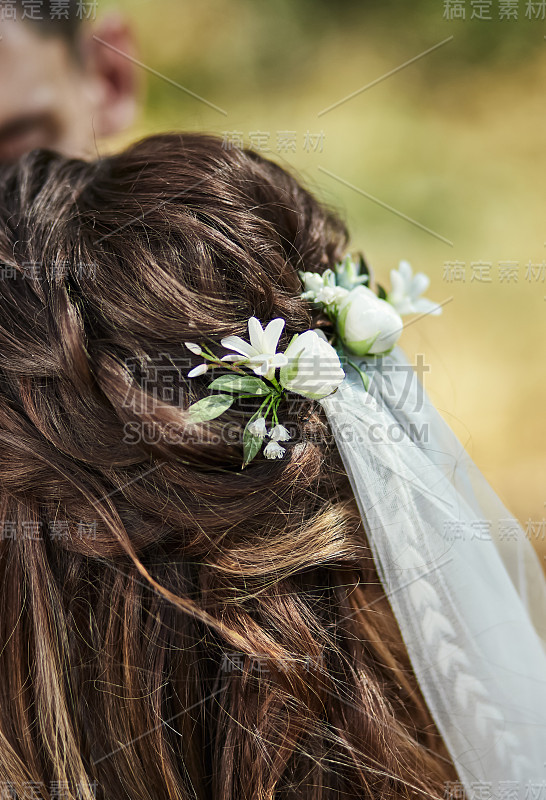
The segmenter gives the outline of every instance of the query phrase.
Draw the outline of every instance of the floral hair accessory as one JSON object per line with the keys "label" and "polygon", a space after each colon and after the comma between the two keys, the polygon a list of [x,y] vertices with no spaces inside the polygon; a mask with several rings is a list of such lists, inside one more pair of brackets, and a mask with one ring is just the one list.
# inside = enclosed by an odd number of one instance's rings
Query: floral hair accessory
{"label": "floral hair accessory", "polygon": [[[429,286],[429,278],[423,273],[417,273],[414,277],[410,263],[401,260],[398,270],[391,270],[391,291],[387,292],[378,284],[377,292],[364,285],[369,279],[363,259],[356,263],[347,255],[344,260],[336,265],[334,270],[328,269],[321,273],[299,272],[304,289],[300,297],[320,305],[335,327],[337,344],[358,357],[384,355],[392,351],[403,330],[401,315],[422,312],[437,315],[443,313],[440,305],[420,296]],[[368,378],[354,362],[348,361],[360,373],[364,386],[368,388]]]}
{"label": "floral hair accessory", "polygon": [[[310,330],[294,335],[284,353],[277,352],[278,343],[286,322],[281,317],[271,320],[264,330],[256,316],[248,320],[249,342],[235,335],[224,337],[220,343],[225,349],[234,351],[219,358],[207,348],[193,342],[185,342],[186,347],[193,353],[202,356],[206,361],[189,371],[188,378],[204,375],[213,367],[227,369],[234,374],[222,375],[211,382],[207,388],[215,392],[191,405],[188,409],[193,422],[205,422],[220,416],[238,399],[259,397],[262,403],[245,426],[243,437],[244,458],[243,467],[256,456],[267,439],[263,452],[268,459],[283,458],[286,449],[279,443],[290,440],[290,432],[279,423],[277,409],[289,390],[309,399],[319,400],[335,392],[345,377],[337,351],[320,331]],[[268,418],[270,414],[274,425],[268,428]]]}
{"label": "floral hair accessory", "polygon": [[[264,327],[254,315],[248,319],[249,341],[235,335],[224,337],[220,345],[230,352],[220,358],[206,347],[193,342],[184,343],[193,354],[202,356],[205,361],[187,372],[189,378],[203,375],[216,366],[228,370],[233,374],[221,375],[208,385],[212,393],[188,407],[190,418],[197,423],[212,420],[228,410],[237,399],[260,398],[260,406],[245,426],[243,437],[243,468],[256,456],[262,447],[265,457],[271,459],[282,458],[287,450],[280,443],[290,441],[290,433],[279,421],[277,411],[288,390],[309,399],[321,400],[334,393],[345,377],[340,358],[345,350],[357,356],[385,355],[393,349],[403,329],[401,314],[421,312],[435,314],[441,314],[441,307],[420,296],[429,286],[429,278],[421,272],[414,275],[408,261],[401,261],[398,270],[391,270],[392,290],[388,293],[378,284],[377,292],[364,285],[370,281],[362,257],[357,263],[348,255],[343,261],[321,273],[299,272],[303,285],[302,298],[321,306],[335,326],[335,333],[331,344],[321,330],[309,330],[293,336],[284,353],[276,351],[286,321],[280,317],[272,320]],[[368,378],[359,365],[347,360],[361,376],[364,387],[368,388]]]}

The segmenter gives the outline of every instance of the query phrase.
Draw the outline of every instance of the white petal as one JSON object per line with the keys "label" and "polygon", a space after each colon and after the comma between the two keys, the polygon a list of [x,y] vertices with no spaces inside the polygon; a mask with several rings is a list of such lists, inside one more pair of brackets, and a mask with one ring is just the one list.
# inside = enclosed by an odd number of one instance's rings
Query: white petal
{"label": "white petal", "polygon": [[255,348],[238,336],[231,335],[227,337],[224,337],[221,341],[221,345],[226,349],[233,350],[246,356],[250,356],[256,354]]}
{"label": "white petal", "polygon": [[256,317],[250,317],[248,321],[248,327],[251,345],[255,350],[257,352],[262,352],[266,349],[264,346],[264,332],[260,322]]}
{"label": "white petal", "polygon": [[299,345],[297,344],[301,334],[295,334],[289,343],[287,348],[285,352],[286,357],[290,360],[290,359],[295,357],[297,352],[299,352]]}
{"label": "white petal", "polygon": [[287,441],[291,438],[288,430],[283,425],[277,425],[273,428],[272,428],[269,435],[271,440],[277,442],[283,441]]}
{"label": "white petal", "polygon": [[266,421],[264,417],[258,417],[257,419],[249,423],[247,429],[252,435],[257,436],[264,438],[267,434]]}
{"label": "white petal", "polygon": [[201,355],[202,351],[201,347],[197,344],[192,342],[186,342],[184,343],[188,350],[197,355]]}
{"label": "white petal", "polygon": [[268,374],[271,369],[270,361],[272,357],[267,354],[261,354],[249,358],[247,364],[253,370],[256,375],[270,377]]}
{"label": "white petal", "polygon": [[398,295],[388,294],[388,301],[395,309],[399,315],[404,315],[408,314],[415,313],[414,302],[406,295]]}
{"label": "white petal", "polygon": [[405,260],[399,261],[398,271],[403,279],[406,285],[409,285],[412,279],[413,271],[411,266],[409,262]]}
{"label": "white petal", "polygon": [[203,363],[194,368],[188,372],[187,377],[195,377],[203,374],[207,372],[209,368],[209,364]]}
{"label": "white petal", "polygon": [[262,364],[267,362],[271,357],[268,353],[260,353],[250,356],[248,359],[248,364],[251,366]]}
{"label": "white petal", "polygon": [[331,287],[327,286],[320,290],[316,295],[316,301],[328,305],[334,305],[342,301],[345,296],[349,293],[347,289],[342,287]]}
{"label": "white petal", "polygon": [[264,455],[269,459],[282,458],[285,452],[285,448],[282,448],[278,443],[274,441],[270,441],[264,449]]}
{"label": "white petal", "polygon": [[424,273],[417,273],[413,279],[411,284],[410,291],[412,297],[416,298],[427,290],[430,284],[430,280],[428,276]]}
{"label": "white petal", "polygon": [[391,290],[390,295],[398,297],[405,295],[406,291],[406,285],[404,279],[400,273],[396,270],[390,270],[391,286]]}
{"label": "white petal", "polygon": [[442,307],[436,303],[425,298],[419,298],[413,302],[413,307],[415,311],[421,313],[428,313],[432,315],[440,315],[442,312]]}
{"label": "white petal", "polygon": [[222,361],[231,362],[240,362],[242,363],[247,361],[248,359],[240,355],[238,355],[233,353],[222,357],[220,360]]}
{"label": "white petal", "polygon": [[310,297],[323,286],[323,281],[322,276],[318,273],[305,272],[300,275],[303,282],[306,293]]}
{"label": "white petal", "polygon": [[286,355],[281,353],[277,353],[270,358],[269,361],[270,366],[274,366],[275,368],[280,367],[287,365],[289,360]]}
{"label": "white petal", "polygon": [[277,348],[278,342],[285,324],[285,320],[281,318],[275,318],[269,322],[264,331],[263,337],[264,349],[268,352],[275,353]]}

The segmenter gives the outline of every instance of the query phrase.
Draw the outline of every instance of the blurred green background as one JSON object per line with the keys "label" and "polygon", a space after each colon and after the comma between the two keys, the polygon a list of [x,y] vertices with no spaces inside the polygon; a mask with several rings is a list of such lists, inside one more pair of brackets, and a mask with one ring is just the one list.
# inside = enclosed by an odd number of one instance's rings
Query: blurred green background
{"label": "blurred green background", "polygon": [[389,272],[402,258],[431,276],[430,299],[446,302],[443,317],[405,318],[410,323],[400,342],[410,357],[421,352],[430,368],[423,378],[432,399],[512,513],[516,515],[546,559],[546,424],[544,413],[546,406],[546,232],[544,228],[546,25],[542,3],[423,0],[410,3],[392,0],[275,0],[116,0],[101,0],[99,14],[116,7],[129,17],[136,30],[145,85],[140,123],[112,148],[152,132],[177,129],[210,131],[235,144],[241,139],[296,171],[323,200],[338,208],[352,230],[352,247],[363,251],[381,283],[389,284]]}

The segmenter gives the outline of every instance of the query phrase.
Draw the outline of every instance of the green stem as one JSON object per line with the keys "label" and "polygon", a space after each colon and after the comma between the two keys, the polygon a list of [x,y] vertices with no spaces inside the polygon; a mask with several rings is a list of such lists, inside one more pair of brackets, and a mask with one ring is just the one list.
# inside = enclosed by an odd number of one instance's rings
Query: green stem
{"label": "green stem", "polygon": [[[264,416],[266,419],[269,412],[269,408],[271,404],[271,396],[267,396],[264,400],[260,406],[258,413],[258,416]],[[267,409],[264,414],[263,412],[262,414],[262,410],[267,404]]]}
{"label": "green stem", "polygon": [[275,425],[279,425],[279,422],[277,412],[278,406],[281,400],[280,396],[279,398],[277,398],[272,410],[273,420]]}
{"label": "green stem", "polygon": [[273,395],[268,397],[268,406],[266,411],[264,415],[263,415],[267,421],[267,417],[272,406],[277,398]]}
{"label": "green stem", "polygon": [[208,355],[202,351],[202,357],[208,360],[213,362],[216,366],[232,371],[237,374],[246,375],[244,368],[236,365],[230,362],[225,362],[220,360],[217,356],[212,355]]}
{"label": "green stem", "polygon": [[205,358],[206,358],[210,360],[218,360],[218,358],[210,349],[205,346],[201,346],[201,355]]}
{"label": "green stem", "polygon": [[347,363],[355,369],[359,374],[366,392],[369,390],[369,377],[360,368],[356,363],[348,359]]}
{"label": "green stem", "polygon": [[[262,414],[262,410],[267,403],[269,402],[271,396],[267,396],[261,404],[257,411],[253,414],[249,420],[250,423],[261,416],[267,416]],[[256,395],[248,395],[245,397],[256,397]],[[268,413],[267,411],[266,414]]]}
{"label": "green stem", "polygon": [[269,380],[276,389],[279,394],[282,394],[283,390],[283,388],[279,383],[275,377],[273,377]]}
{"label": "green stem", "polygon": [[[256,398],[262,395],[250,394],[237,394],[236,397],[238,399],[243,399]],[[262,406],[264,404],[269,397],[271,397],[271,394],[268,394],[262,402]]]}

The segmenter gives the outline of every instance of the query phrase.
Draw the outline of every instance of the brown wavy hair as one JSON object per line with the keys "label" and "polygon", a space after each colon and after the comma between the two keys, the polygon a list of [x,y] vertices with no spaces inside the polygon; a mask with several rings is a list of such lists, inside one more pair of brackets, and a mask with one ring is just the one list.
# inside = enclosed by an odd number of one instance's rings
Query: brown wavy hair
{"label": "brown wavy hair", "polygon": [[242,401],[211,423],[189,423],[187,407],[205,394],[209,376],[187,379],[187,368],[201,361],[184,347],[183,341],[209,342],[212,349],[228,334],[246,335],[246,320],[253,314],[264,323],[279,316],[287,320],[280,347],[296,332],[327,323],[300,295],[299,269],[322,271],[340,259],[348,243],[344,225],[281,167],[248,150],[225,149],[218,138],[194,133],[151,137],[118,154],[89,163],[38,150],[0,172],[0,780],[23,798],[31,781],[37,797],[54,798],[60,784],[67,798],[240,800],[441,797],[456,772],[419,689],[390,606],[381,587],[356,504],[320,406],[301,397],[279,409],[281,423],[298,425],[299,441],[288,443],[284,459],[257,457],[243,470],[241,435],[250,410]]}

